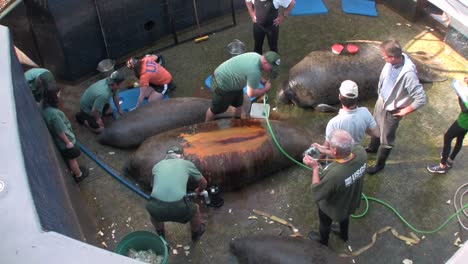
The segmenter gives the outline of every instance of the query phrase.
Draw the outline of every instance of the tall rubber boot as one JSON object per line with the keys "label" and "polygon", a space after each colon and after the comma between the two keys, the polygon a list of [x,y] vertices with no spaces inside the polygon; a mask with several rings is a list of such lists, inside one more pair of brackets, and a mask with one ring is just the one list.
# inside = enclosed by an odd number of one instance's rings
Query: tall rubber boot
{"label": "tall rubber boot", "polygon": [[392,149],[390,148],[385,148],[381,146],[378,148],[377,161],[375,165],[373,166],[368,168],[367,173],[372,175],[382,170],[385,166],[386,161]]}
{"label": "tall rubber boot", "polygon": [[369,145],[365,148],[365,151],[368,153],[377,153],[378,150],[380,145],[380,138],[375,137],[371,137],[371,141]]}

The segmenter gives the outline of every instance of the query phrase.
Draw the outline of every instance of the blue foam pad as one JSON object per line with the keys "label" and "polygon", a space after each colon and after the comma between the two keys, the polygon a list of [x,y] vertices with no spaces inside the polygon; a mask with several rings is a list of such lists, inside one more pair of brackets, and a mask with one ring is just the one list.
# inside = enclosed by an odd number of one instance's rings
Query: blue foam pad
{"label": "blue foam pad", "polygon": [[[209,75],[205,80],[205,85],[208,90],[212,89],[211,88],[211,83],[212,75]],[[243,91],[246,95],[247,93],[247,87],[246,85],[243,89]],[[251,102],[255,100],[257,98],[253,97],[250,97],[250,100]],[[264,87],[263,84],[259,84],[259,88],[263,88]]]}
{"label": "blue foam pad", "polygon": [[[121,108],[123,112],[128,112],[132,111],[135,107],[139,96],[140,88],[134,88],[119,92],[119,103]],[[118,113],[112,97],[111,97],[109,101],[110,106],[113,111],[113,114],[114,118],[118,118]],[[147,99],[144,99],[140,106],[142,106],[148,103]],[[163,100],[170,98],[166,95],[164,95]]]}
{"label": "blue foam pad", "polygon": [[354,14],[367,16],[371,16],[375,17],[378,15],[377,12],[375,2],[374,0],[342,0],[342,8],[343,12],[350,14]]}
{"label": "blue foam pad", "polygon": [[290,15],[293,16],[313,15],[324,14],[328,13],[328,10],[325,5],[321,0],[296,0],[296,3],[293,9],[291,10]]}

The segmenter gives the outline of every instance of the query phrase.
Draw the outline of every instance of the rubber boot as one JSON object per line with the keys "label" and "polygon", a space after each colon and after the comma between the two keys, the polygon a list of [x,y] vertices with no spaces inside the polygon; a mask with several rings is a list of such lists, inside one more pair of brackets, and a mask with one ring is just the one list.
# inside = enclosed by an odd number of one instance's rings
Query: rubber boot
{"label": "rubber boot", "polygon": [[371,167],[368,168],[367,173],[372,175],[382,170],[385,166],[386,161],[392,149],[390,148],[385,148],[381,146],[380,148],[379,146],[377,157],[377,161],[375,165]]}
{"label": "rubber boot", "polygon": [[365,148],[365,151],[368,153],[377,153],[378,150],[380,145],[380,138],[375,137],[371,137],[371,141],[369,145]]}

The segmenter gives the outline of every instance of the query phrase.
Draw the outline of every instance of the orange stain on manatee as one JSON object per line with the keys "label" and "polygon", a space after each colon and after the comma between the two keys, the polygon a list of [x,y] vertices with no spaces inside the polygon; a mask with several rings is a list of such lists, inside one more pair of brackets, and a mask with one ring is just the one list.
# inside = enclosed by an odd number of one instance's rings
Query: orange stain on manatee
{"label": "orange stain on manatee", "polygon": [[191,135],[192,134],[182,134],[181,137],[186,141],[184,144],[184,154],[188,155],[192,154],[197,156],[201,159],[211,156],[230,153],[234,152],[240,155],[247,152],[255,152],[260,146],[268,141],[269,137],[264,128],[260,126],[244,126],[242,127],[235,127],[219,130],[207,132],[202,132]]}

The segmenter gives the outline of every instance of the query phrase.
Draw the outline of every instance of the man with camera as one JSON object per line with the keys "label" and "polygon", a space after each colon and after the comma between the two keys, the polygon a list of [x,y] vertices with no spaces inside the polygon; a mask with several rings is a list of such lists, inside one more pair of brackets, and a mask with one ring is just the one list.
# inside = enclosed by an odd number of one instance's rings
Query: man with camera
{"label": "man with camera", "polygon": [[363,184],[363,176],[366,170],[367,162],[367,155],[363,147],[355,144],[353,139],[349,133],[343,130],[335,130],[330,134],[329,141],[329,148],[315,143],[311,145],[319,152],[327,152],[333,158],[333,162],[320,171],[318,161],[306,153],[303,159],[303,163],[312,169],[312,189],[314,198],[317,204],[320,222],[319,227],[319,233],[312,231],[309,234],[309,238],[328,246],[329,235],[332,228],[332,221],[339,222],[339,236],[346,242],[348,238],[349,217],[359,207]]}
{"label": "man with camera", "polygon": [[183,150],[179,147],[172,147],[167,152],[166,158],[158,163],[153,167],[152,172],[154,177],[151,198],[145,206],[151,217],[151,221],[159,235],[165,237],[165,233],[164,222],[169,221],[181,223],[186,223],[190,221],[193,242],[200,239],[206,228],[205,223],[202,223],[199,205],[186,198],[187,184],[190,178],[198,182],[198,188],[194,189],[197,196],[206,188],[207,182],[200,172],[192,162],[183,159]]}

